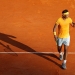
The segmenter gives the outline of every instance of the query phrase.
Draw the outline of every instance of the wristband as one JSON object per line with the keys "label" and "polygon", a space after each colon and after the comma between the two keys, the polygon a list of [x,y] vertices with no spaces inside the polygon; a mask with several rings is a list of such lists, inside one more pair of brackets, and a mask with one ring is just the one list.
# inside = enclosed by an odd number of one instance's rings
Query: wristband
{"label": "wristband", "polygon": [[55,36],[56,34],[56,32],[52,32],[54,33]]}

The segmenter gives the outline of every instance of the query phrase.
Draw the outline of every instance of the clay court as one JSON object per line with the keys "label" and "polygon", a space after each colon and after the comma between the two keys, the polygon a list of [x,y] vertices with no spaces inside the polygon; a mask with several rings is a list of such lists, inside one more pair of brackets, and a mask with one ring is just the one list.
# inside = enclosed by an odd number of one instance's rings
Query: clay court
{"label": "clay court", "polygon": [[61,68],[62,60],[61,62],[58,58],[59,54],[58,55],[56,44],[54,40],[53,33],[53,27],[56,21],[61,15],[62,10],[67,9],[68,9],[70,13],[70,17],[72,18],[73,22],[75,22],[75,0],[39,0],[0,0],[0,75],[75,75],[75,28],[70,27],[71,42],[69,47],[68,52],[67,68],[68,69],[64,70]]}

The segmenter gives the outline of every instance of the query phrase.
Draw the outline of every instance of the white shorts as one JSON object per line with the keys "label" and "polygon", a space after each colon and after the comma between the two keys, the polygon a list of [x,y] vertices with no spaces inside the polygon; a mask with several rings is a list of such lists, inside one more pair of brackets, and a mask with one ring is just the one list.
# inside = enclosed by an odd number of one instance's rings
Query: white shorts
{"label": "white shorts", "polygon": [[70,42],[70,36],[67,38],[57,38],[57,46],[61,46],[63,44],[67,46],[69,46]]}

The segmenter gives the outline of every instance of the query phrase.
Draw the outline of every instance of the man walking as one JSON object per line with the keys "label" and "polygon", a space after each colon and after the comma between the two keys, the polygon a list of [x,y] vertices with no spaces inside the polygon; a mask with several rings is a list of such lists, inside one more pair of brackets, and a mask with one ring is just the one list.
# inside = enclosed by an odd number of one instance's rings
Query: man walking
{"label": "man walking", "polygon": [[[66,63],[67,59],[68,47],[70,43],[70,39],[69,28],[70,24],[73,28],[75,24],[75,23],[73,23],[71,18],[69,16],[69,11],[66,9],[62,11],[62,17],[59,18],[56,22],[53,28],[53,32],[55,41],[57,42],[57,46],[59,54],[60,54],[59,57],[60,60],[63,60],[62,67],[64,69],[66,69]],[[61,50],[62,49],[62,45],[64,45],[64,55]],[[58,26],[58,37],[56,34],[56,29]]]}

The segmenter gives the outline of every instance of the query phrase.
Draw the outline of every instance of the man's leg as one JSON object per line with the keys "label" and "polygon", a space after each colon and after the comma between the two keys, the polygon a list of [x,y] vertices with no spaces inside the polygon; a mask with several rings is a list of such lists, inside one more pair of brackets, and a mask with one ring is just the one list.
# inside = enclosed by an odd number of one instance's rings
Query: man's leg
{"label": "man's leg", "polygon": [[64,58],[62,59],[67,60],[68,48],[68,46],[64,45]]}
{"label": "man's leg", "polygon": [[61,54],[62,46],[57,46],[59,54],[60,52]]}
{"label": "man's leg", "polygon": [[63,58],[62,47],[63,39],[62,38],[58,38],[57,43],[57,48],[60,55],[59,54],[59,59],[62,60],[63,60]]}
{"label": "man's leg", "polygon": [[62,49],[62,44],[61,46],[57,46],[59,54],[60,54],[59,59],[62,60],[63,60],[63,56]]}
{"label": "man's leg", "polygon": [[68,51],[68,46],[64,45],[64,54],[63,59],[64,59],[62,64],[62,68],[65,69],[66,69],[66,64]]}

